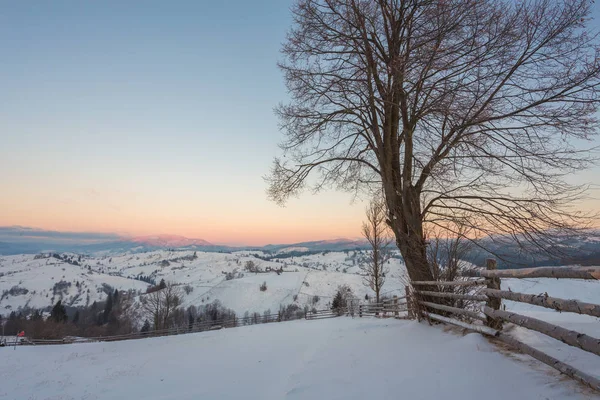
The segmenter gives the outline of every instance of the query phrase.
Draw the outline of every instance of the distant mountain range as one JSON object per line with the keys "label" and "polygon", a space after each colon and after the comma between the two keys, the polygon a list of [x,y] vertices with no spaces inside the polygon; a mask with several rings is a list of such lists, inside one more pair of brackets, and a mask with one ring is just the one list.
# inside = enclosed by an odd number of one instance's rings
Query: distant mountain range
{"label": "distant mountain range", "polygon": [[[48,231],[18,226],[0,227],[0,255],[25,254],[34,254],[44,252],[70,252],[89,255],[102,253],[106,254],[137,253],[166,249],[191,250],[209,252],[230,252],[244,250],[258,251],[290,257],[298,255],[331,251],[340,251],[369,249],[367,244],[364,240],[341,239],[284,244],[271,244],[263,246],[229,246],[213,244],[205,240],[173,235],[155,235],[127,238],[115,234],[95,233],[81,233]],[[499,268],[507,268],[573,264],[592,265],[600,265],[600,231],[590,230],[576,237],[570,236],[558,237],[557,246],[563,253],[563,257],[551,258],[545,254],[522,248],[509,241],[484,239],[471,249],[463,258],[475,265],[485,265],[485,259],[491,256],[490,250],[499,260]]]}
{"label": "distant mountain range", "polygon": [[269,252],[276,252],[288,249],[293,252],[305,252],[338,251],[367,248],[366,242],[347,239],[324,240],[289,244],[271,244],[264,246],[229,246],[212,244],[206,240],[166,234],[135,237],[123,237],[115,234],[93,233],[81,233],[49,231],[19,226],[11,226],[9,227],[0,227],[0,255],[23,254],[33,254],[43,252],[68,252],[90,254],[102,252],[109,253],[143,252],[164,249],[181,249],[214,252],[228,252],[240,250],[253,250]]}
{"label": "distant mountain range", "polygon": [[150,236],[144,236],[136,237],[129,239],[130,242],[137,243],[150,246],[174,248],[193,246],[214,246],[214,245],[202,239],[195,239],[187,238],[182,236],[174,235],[154,235]]}

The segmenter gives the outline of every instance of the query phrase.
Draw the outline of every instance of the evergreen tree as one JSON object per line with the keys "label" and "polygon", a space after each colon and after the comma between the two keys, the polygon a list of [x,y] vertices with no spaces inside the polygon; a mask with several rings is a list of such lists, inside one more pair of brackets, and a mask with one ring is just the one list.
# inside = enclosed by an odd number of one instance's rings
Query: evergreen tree
{"label": "evergreen tree", "polygon": [[56,322],[67,322],[68,318],[67,313],[66,315],[66,310],[61,300],[58,300],[58,301],[51,311],[50,319],[51,319]]}
{"label": "evergreen tree", "polygon": [[42,315],[40,311],[38,310],[34,310],[33,314],[32,312],[31,320],[34,321],[38,321],[42,320]]}
{"label": "evergreen tree", "polygon": [[159,289],[161,289],[161,290],[165,288],[166,288],[166,283],[164,279],[165,278],[161,279],[160,283],[159,284]]}
{"label": "evergreen tree", "polygon": [[113,300],[112,293],[109,293],[107,297],[103,314],[103,323],[107,323],[111,312],[112,312],[113,304]]}
{"label": "evergreen tree", "polygon": [[194,317],[191,312],[190,314],[188,311],[188,322],[189,330],[191,331],[193,327],[194,321]]}
{"label": "evergreen tree", "polygon": [[332,302],[332,308],[333,310],[337,310],[341,309],[344,305],[344,299],[342,294],[341,291],[338,291],[335,296]]}
{"label": "evergreen tree", "polygon": [[77,310],[72,320],[73,323],[76,324],[78,323],[80,318],[80,314],[79,310]]}
{"label": "evergreen tree", "polygon": [[113,296],[113,305],[117,305],[119,302],[120,296],[119,298],[119,293],[118,289],[115,289]]}
{"label": "evergreen tree", "polygon": [[150,322],[146,319],[141,329],[141,333],[146,333],[150,331]]}

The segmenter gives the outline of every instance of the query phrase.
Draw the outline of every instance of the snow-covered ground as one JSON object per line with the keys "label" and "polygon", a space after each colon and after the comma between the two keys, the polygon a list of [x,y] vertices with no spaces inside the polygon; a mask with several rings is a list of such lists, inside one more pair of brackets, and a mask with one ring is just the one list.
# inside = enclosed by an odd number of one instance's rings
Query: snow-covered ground
{"label": "snow-covered ground", "polygon": [[290,322],[252,326],[193,334],[119,342],[10,348],[0,349],[0,399],[259,399],[263,400],[298,399],[436,399],[459,400],[484,398],[488,400],[521,399],[579,399],[594,398],[592,393],[541,364],[524,362],[503,354],[479,334],[461,335],[411,321],[404,321],[343,317],[327,320]]}
{"label": "snow-covered ground", "polygon": [[[109,285],[112,289],[131,290],[142,295],[150,284],[139,280],[140,276],[151,279],[158,283],[161,279],[188,287],[183,299],[185,306],[200,306],[217,299],[240,315],[247,311],[261,313],[269,309],[276,313],[280,305],[295,303],[302,307],[306,304],[322,309],[330,302],[339,284],[348,284],[358,298],[374,294],[364,283],[358,266],[364,254],[360,251],[326,252],[306,256],[279,258],[268,261],[261,259],[266,253],[243,251],[232,253],[219,253],[159,250],[146,253],[90,256],[71,254],[60,254],[61,259],[54,257],[41,258],[33,255],[0,256],[0,315],[6,315],[23,307],[45,308],[54,304],[60,299],[67,306],[85,306],[105,299]],[[404,294],[404,265],[397,259],[391,259],[388,265],[390,272],[383,290],[387,295]],[[253,262],[264,273],[251,273],[243,270],[247,262]],[[263,282],[267,282],[267,291],[260,291],[259,287]],[[265,271],[281,269],[285,272],[280,274]],[[225,279],[228,273],[235,278],[230,280]],[[313,304],[316,295],[319,300]]]}

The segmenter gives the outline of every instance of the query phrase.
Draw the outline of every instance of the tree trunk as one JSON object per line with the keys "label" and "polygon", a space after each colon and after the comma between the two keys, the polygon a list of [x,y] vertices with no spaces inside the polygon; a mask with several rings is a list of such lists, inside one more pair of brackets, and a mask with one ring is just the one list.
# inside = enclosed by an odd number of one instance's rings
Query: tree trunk
{"label": "tree trunk", "polygon": [[[411,281],[431,281],[435,280],[427,259],[427,247],[423,231],[423,226],[421,213],[420,194],[416,188],[409,183],[404,182],[408,187],[403,188],[404,195],[400,196],[396,189],[398,181],[384,174],[383,179],[384,191],[390,216],[389,224],[395,236],[397,246],[404,260],[409,277]],[[437,287],[423,288],[423,290],[440,291]],[[397,172],[391,176],[400,176]],[[399,168],[399,164],[394,167]]]}
{"label": "tree trunk", "polygon": [[[426,250],[426,244],[424,238],[409,233],[406,239],[397,237],[397,244],[406,266],[407,272],[411,281],[433,281],[435,280],[427,259]],[[437,287],[425,289],[428,290],[438,291],[437,285]]]}

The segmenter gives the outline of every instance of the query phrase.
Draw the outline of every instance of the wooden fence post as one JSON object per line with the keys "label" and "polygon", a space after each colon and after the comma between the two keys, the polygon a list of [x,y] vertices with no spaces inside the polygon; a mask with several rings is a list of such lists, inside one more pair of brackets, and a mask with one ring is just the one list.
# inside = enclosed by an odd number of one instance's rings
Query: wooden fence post
{"label": "wooden fence post", "polygon": [[413,300],[411,294],[410,286],[406,285],[408,286],[405,286],[405,293],[407,305],[407,311],[409,320],[410,319],[414,319],[415,315],[414,316],[413,305]]}
{"label": "wooden fence post", "polygon": [[396,295],[393,296],[394,311],[394,315],[395,317],[399,317],[398,304],[398,296]]}
{"label": "wooden fence post", "polygon": [[[502,328],[502,321],[498,319],[487,316],[486,318],[487,320],[486,325],[491,328],[499,330],[503,329]],[[486,278],[487,288],[490,289],[500,290],[501,284],[500,278]],[[487,301],[487,306],[495,310],[499,310],[501,307],[501,299],[489,297]],[[497,260],[490,258],[486,260],[486,270],[497,270]]]}
{"label": "wooden fence post", "polygon": [[362,319],[363,314],[362,316],[363,312],[363,306],[361,303],[359,306],[359,318],[360,316]]}

